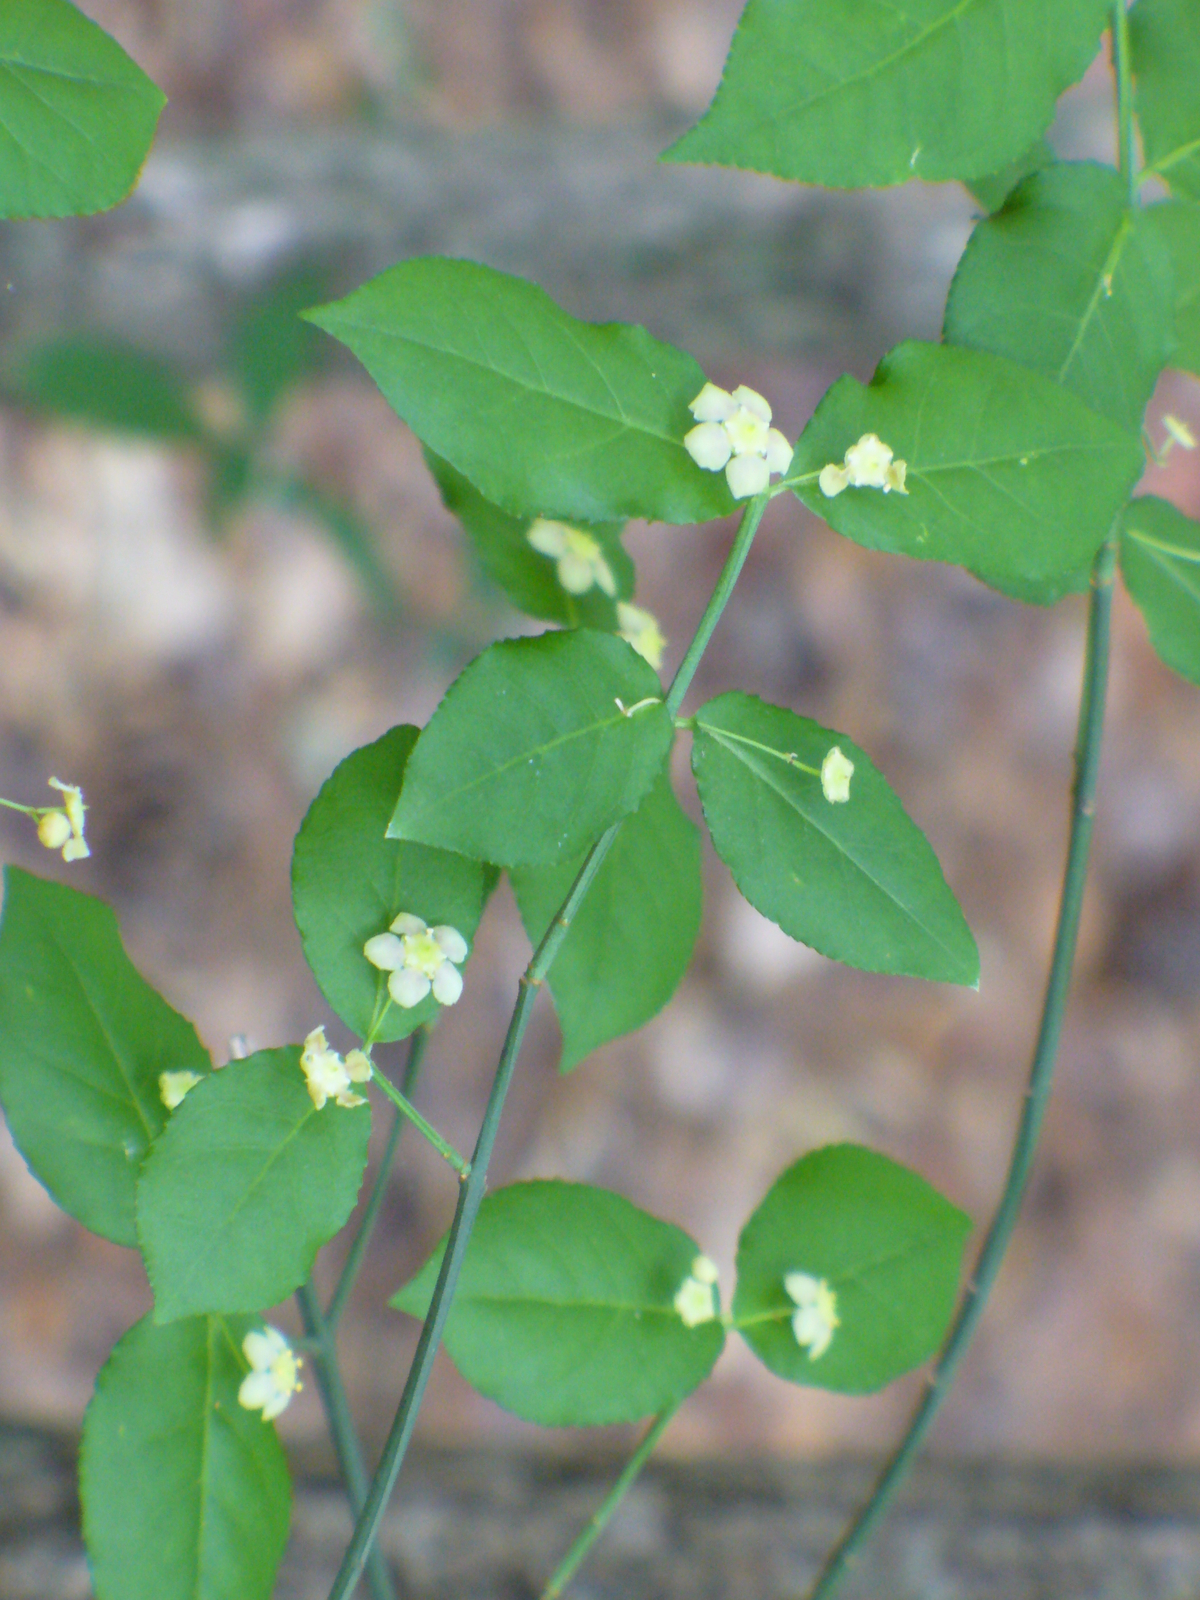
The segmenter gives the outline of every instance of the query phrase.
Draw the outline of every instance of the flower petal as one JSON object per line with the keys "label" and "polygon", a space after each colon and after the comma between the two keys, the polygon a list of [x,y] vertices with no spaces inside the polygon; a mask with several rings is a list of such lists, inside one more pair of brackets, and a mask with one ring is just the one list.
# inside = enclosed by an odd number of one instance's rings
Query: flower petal
{"label": "flower petal", "polygon": [[460,964],[467,958],[468,948],[466,940],[458,930],[448,925],[437,925],[430,931],[447,958],[454,963]]}
{"label": "flower petal", "polygon": [[367,960],[378,969],[386,971],[394,971],[404,963],[404,948],[402,940],[396,933],[387,932],[373,936],[364,944],[363,953]]}
{"label": "flower petal", "polygon": [[735,499],[745,499],[760,493],[769,486],[769,470],[765,458],[760,455],[739,455],[729,461],[725,469],[728,485]]}
{"label": "flower petal", "polygon": [[395,917],[390,925],[391,931],[398,935],[418,935],[426,931],[427,925],[423,919],[411,913],[403,912]]}
{"label": "flower petal", "polygon": [[690,404],[688,408],[699,423],[721,423],[737,409],[735,399],[729,392],[710,382],[706,382],[703,388]]}
{"label": "flower petal", "polygon": [[704,422],[691,429],[685,436],[683,442],[685,449],[698,466],[706,470],[718,471],[726,465],[732,453],[732,446],[724,427],[716,422]]}
{"label": "flower petal", "polygon": [[526,534],[527,541],[539,553],[555,558],[560,557],[566,548],[569,529],[564,523],[543,518],[537,518],[530,526]]}
{"label": "flower petal", "polygon": [[463,978],[456,966],[447,960],[438,970],[432,981],[432,992],[440,1004],[447,1006],[455,1004],[461,995],[463,987]]}
{"label": "flower petal", "polygon": [[429,994],[431,987],[430,979],[420,972],[409,968],[404,968],[392,973],[388,980],[389,993],[395,1003],[405,1009],[410,1009],[418,1004]]}

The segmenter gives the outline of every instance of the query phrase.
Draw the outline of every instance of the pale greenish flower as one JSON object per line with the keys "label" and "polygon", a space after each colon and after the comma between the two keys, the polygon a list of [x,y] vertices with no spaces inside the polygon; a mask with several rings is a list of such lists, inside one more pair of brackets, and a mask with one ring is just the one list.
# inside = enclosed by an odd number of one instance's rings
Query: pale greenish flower
{"label": "pale greenish flower", "polygon": [[448,925],[429,926],[413,913],[400,913],[391,923],[389,932],[374,936],[364,944],[364,954],[375,967],[389,973],[388,990],[394,1002],[406,1010],[416,1006],[430,994],[442,1005],[454,1005],[462,993],[463,979],[458,967],[468,956],[467,942],[458,930]]}
{"label": "pale greenish flower", "polygon": [[299,1374],[303,1359],[294,1352],[285,1336],[275,1327],[266,1324],[262,1330],[247,1332],[241,1348],[251,1370],[242,1380],[238,1393],[239,1404],[247,1409],[261,1409],[264,1421],[272,1421],[286,1408],[294,1394],[302,1389]]}
{"label": "pale greenish flower", "polygon": [[802,1271],[794,1271],[785,1275],[783,1280],[785,1291],[798,1308],[792,1318],[792,1331],[798,1345],[807,1351],[810,1360],[816,1360],[826,1352],[839,1325],[836,1295],[826,1280]]}
{"label": "pale greenish flower", "polygon": [[526,533],[527,540],[536,551],[555,560],[558,580],[568,593],[578,597],[597,585],[610,599],[616,595],[616,581],[599,542],[589,533],[565,523],[537,517]]}
{"label": "pale greenish flower", "polygon": [[168,1071],[161,1072],[158,1078],[160,1097],[164,1105],[169,1111],[173,1111],[183,1100],[191,1089],[201,1081],[201,1075],[191,1070]]}
{"label": "pale greenish flower", "polygon": [[[350,1108],[364,1104],[364,1099],[351,1091],[351,1083],[366,1081],[366,1077],[352,1077],[346,1062],[327,1043],[323,1027],[318,1027],[306,1037],[300,1059],[300,1065],[305,1077],[309,1094],[317,1110],[321,1110],[331,1097],[339,1106]],[[363,1052],[352,1052],[352,1055],[361,1056]]]}
{"label": "pale greenish flower", "polygon": [[843,464],[830,463],[821,469],[817,482],[824,496],[833,498],[847,487],[880,488],[885,494],[894,491],[907,496],[906,479],[907,463],[894,457],[893,450],[873,433],[866,433],[847,449]]}
{"label": "pale greenish flower", "polygon": [[61,849],[63,860],[67,862],[87,858],[91,853],[84,837],[84,826],[86,809],[81,790],[76,786],[65,784],[52,776],[47,783],[63,795],[63,806],[44,810],[40,813],[37,828],[39,840],[47,849]]}
{"label": "pale greenish flower", "polygon": [[661,667],[666,640],[661,631],[657,618],[649,611],[625,601],[619,601],[617,605],[617,617],[619,633],[657,672]]}
{"label": "pale greenish flower", "polygon": [[1170,413],[1165,413],[1162,418],[1162,422],[1171,442],[1188,451],[1197,449],[1197,442],[1187,423]]}
{"label": "pale greenish flower", "polygon": [[699,1254],[693,1261],[689,1274],[684,1279],[673,1299],[674,1308],[685,1325],[690,1328],[714,1319],[717,1314],[715,1287],[718,1276],[716,1265],[707,1257]]}
{"label": "pale greenish flower", "polygon": [[821,780],[824,797],[831,804],[846,803],[850,797],[850,781],[855,769],[854,763],[835,744],[827,753],[822,763],[821,772]]}
{"label": "pale greenish flower", "polygon": [[734,499],[747,499],[766,490],[772,474],[785,471],[793,454],[792,446],[778,429],[771,427],[771,407],[764,397],[743,384],[730,393],[708,382],[689,406],[698,424],[685,435],[683,443],[691,458],[704,470],[724,471]]}

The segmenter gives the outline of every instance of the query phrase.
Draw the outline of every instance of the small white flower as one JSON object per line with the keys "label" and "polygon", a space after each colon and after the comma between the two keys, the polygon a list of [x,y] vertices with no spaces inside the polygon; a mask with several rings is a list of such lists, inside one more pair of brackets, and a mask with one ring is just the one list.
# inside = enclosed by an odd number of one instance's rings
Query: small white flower
{"label": "small white flower", "polygon": [[771,474],[785,471],[792,457],[792,446],[781,432],[771,426],[771,407],[764,397],[743,384],[730,393],[708,382],[688,407],[698,422],[684,437],[684,447],[699,467],[712,471],[724,470],[734,499],[745,499],[765,491]]}
{"label": "small white flower", "polygon": [[242,1349],[251,1370],[242,1380],[238,1393],[239,1404],[247,1409],[262,1409],[263,1421],[271,1421],[287,1407],[293,1394],[303,1388],[299,1375],[302,1358],[295,1354],[285,1336],[275,1327],[267,1325],[260,1331],[251,1331],[244,1337]]}
{"label": "small white flower", "polygon": [[183,1100],[191,1089],[201,1081],[201,1075],[191,1070],[167,1071],[160,1073],[158,1080],[161,1101],[169,1111],[173,1111]]}
{"label": "small white flower", "polygon": [[855,769],[854,763],[835,744],[827,753],[822,763],[821,772],[821,780],[824,797],[831,804],[846,803],[850,797],[850,781]]}
{"label": "small white flower", "polygon": [[839,1322],[836,1307],[836,1295],[825,1278],[818,1278],[806,1272],[794,1271],[785,1275],[783,1280],[785,1291],[798,1308],[792,1318],[792,1331],[798,1345],[806,1349],[810,1360],[816,1360],[827,1351]]}
{"label": "small white flower", "polygon": [[430,928],[422,919],[410,913],[400,913],[391,923],[389,932],[374,936],[364,944],[364,955],[376,968],[389,972],[388,989],[394,1002],[406,1010],[416,1006],[430,994],[442,1005],[454,1005],[462,993],[463,979],[457,968],[468,956],[467,942],[459,931],[447,924]]}
{"label": "small white flower", "polygon": [[576,596],[582,595],[596,585],[611,598],[616,595],[616,581],[599,543],[592,535],[568,524],[538,517],[527,530],[526,538],[534,549],[556,561],[558,579],[565,591]]}
{"label": "small white flower", "polygon": [[673,1299],[674,1308],[685,1325],[690,1328],[714,1319],[717,1314],[715,1289],[718,1276],[716,1265],[707,1257],[699,1254],[692,1263],[689,1275],[685,1277]]}
{"label": "small white flower", "polygon": [[906,481],[907,463],[893,457],[893,450],[873,433],[866,433],[847,449],[843,464],[831,463],[822,468],[817,483],[825,496],[833,498],[849,486],[879,488],[886,494],[894,491],[907,496]]}
{"label": "small white flower", "polygon": [[48,849],[61,849],[63,860],[69,862],[90,856],[90,850],[84,838],[84,825],[86,809],[81,791],[78,787],[65,784],[52,776],[47,783],[63,795],[63,807],[41,811],[37,825],[39,841]]}
{"label": "small white flower", "polygon": [[617,606],[617,619],[619,633],[657,672],[661,667],[666,639],[662,633],[657,619],[651,612],[624,601],[618,601]]}
{"label": "small white flower", "polygon": [[[306,1037],[300,1059],[309,1094],[317,1110],[323,1109],[328,1099],[333,1098],[339,1106],[350,1108],[364,1104],[364,1098],[351,1091],[351,1082],[365,1082],[371,1075],[369,1059],[360,1051],[352,1051],[346,1061],[327,1044],[323,1027],[318,1027]],[[354,1058],[354,1071],[350,1065],[350,1058]],[[362,1071],[362,1062],[366,1062],[366,1072]]]}

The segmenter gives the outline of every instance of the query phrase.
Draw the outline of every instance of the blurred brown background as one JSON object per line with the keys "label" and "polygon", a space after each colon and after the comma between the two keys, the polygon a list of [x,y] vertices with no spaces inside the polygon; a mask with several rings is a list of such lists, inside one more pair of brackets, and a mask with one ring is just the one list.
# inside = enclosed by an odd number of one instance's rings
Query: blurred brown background
{"label": "blurred brown background", "polygon": [[[888,196],[806,196],[754,177],[664,174],[652,156],[710,98],[739,8],[735,0],[91,0],[83,8],[113,31],[172,97],[140,195],[112,218],[5,230],[5,352],[59,325],[98,324],[167,351],[213,407],[222,399],[221,330],[243,296],[314,249],[341,290],[403,249],[457,250],[539,277],[581,315],[633,317],[693,348],[716,380],[760,387],[793,437],[830,380],[846,366],[864,376],[896,337],[935,336],[945,285],[974,213],[965,193],[912,187]],[[331,354],[327,369],[296,386],[272,423],[271,458],[346,498],[368,528],[395,602],[382,611],[320,523],[265,502],[245,502],[218,536],[209,522],[207,469],[194,452],[99,434],[10,405],[0,410],[0,791],[39,804],[50,772],[85,787],[93,855],[68,880],[114,901],[129,951],[224,1061],[235,1033],[260,1046],[294,1041],[328,1015],[301,959],[287,895],[291,838],[318,785],[341,755],[400,720],[424,721],[457,667],[516,620],[480,583],[407,433],[360,373]],[[932,840],[981,944],[980,994],[850,973],[795,945],[742,903],[709,853],[705,925],[693,970],[663,1016],[559,1079],[551,1009],[538,1012],[501,1131],[495,1180],[556,1173],[610,1186],[692,1230],[719,1263],[728,1295],[737,1228],[779,1170],[814,1144],[856,1138],[912,1164],[982,1221],[1001,1183],[1040,1000],[1061,867],[1082,634],[1081,601],[1045,612],[1008,603],[961,574],[858,551],[791,503],[774,502],[696,692],[743,686],[844,730],[870,750]],[[1117,601],[1111,703],[1091,887],[1059,1079],[1030,1203],[993,1304],[936,1434],[940,1447],[977,1452],[1193,1459],[1200,1445],[1200,699],[1152,655],[1141,620],[1123,594]],[[0,1134],[0,1413],[75,1426],[110,1344],[149,1304],[138,1257],[91,1237],[57,1212]],[[919,1389],[919,1375],[865,1401],[791,1389],[765,1374],[733,1339],[713,1378],[679,1416],[663,1448],[680,1453],[814,1453],[890,1439]],[[390,1415],[416,1332],[382,1300],[422,1259],[450,1216],[453,1180],[407,1136],[381,1230],[344,1333],[348,1382],[369,1430]],[[526,948],[508,892],[500,891],[483,927],[464,998],[436,1033],[418,1103],[458,1145],[470,1147]],[[731,528],[632,528],[641,602],[660,613],[676,662],[722,560]],[[426,1438],[542,1438],[469,1392],[443,1358],[422,1419]],[[1096,72],[1071,99],[1056,137],[1064,154],[1104,153],[1106,82]],[[1177,454],[1147,485],[1200,514],[1200,464]],[[1,857],[59,876],[20,818],[0,817]],[[1168,373],[1154,402],[1200,426],[1200,385]],[[297,1438],[319,1429],[309,1391],[284,1420]],[[682,759],[679,793],[697,810]]]}

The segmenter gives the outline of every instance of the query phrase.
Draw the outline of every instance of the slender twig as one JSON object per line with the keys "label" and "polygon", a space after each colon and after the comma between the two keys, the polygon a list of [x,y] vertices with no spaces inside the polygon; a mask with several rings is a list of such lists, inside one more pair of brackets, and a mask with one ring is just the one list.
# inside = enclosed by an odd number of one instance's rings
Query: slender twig
{"label": "slender twig", "polygon": [[677,1401],[657,1415],[607,1497],[590,1520],[555,1571],[542,1594],[541,1600],[557,1600],[587,1555],[592,1545],[603,1531],[626,1493],[635,1480],[682,1402]]}
{"label": "slender twig", "polygon": [[1076,743],[1070,831],[1059,914],[1047,987],[1025,1097],[1003,1192],[954,1322],[931,1373],[927,1390],[915,1411],[903,1439],[880,1476],[867,1503],[829,1559],[810,1593],[809,1600],[829,1600],[857,1553],[885,1510],[916,1454],[945,1397],[983,1311],[1016,1224],[1049,1097],[1073,965],[1092,834],[1096,786],[1106,697],[1115,543],[1110,539],[1097,555],[1092,574],[1082,690]]}
{"label": "slender twig", "polygon": [[[386,1195],[397,1146],[406,1120],[397,1109],[375,1177],[373,1187],[359,1227],[350,1247],[337,1285],[325,1315],[325,1321],[331,1333],[336,1330],[360,1269],[370,1238]],[[408,1098],[415,1090],[423,1058],[430,1034],[427,1026],[421,1026],[411,1034],[402,1087]]]}
{"label": "slender twig", "polygon": [[377,1073],[372,1080],[377,1086],[392,1102],[399,1114],[406,1118],[437,1152],[455,1171],[461,1179],[466,1179],[470,1169],[469,1164],[465,1159],[385,1076]]}
{"label": "slender twig", "polygon": [[[366,1498],[368,1483],[360,1445],[342,1380],[336,1353],[333,1330],[322,1314],[317,1295],[311,1280],[295,1292],[312,1355],[312,1364],[336,1453],[352,1516],[358,1518]],[[365,1574],[373,1600],[397,1600],[382,1550],[375,1544],[370,1553]]]}
{"label": "slender twig", "polygon": [[[522,979],[467,1176],[461,1186],[440,1269],[399,1406],[363,1510],[328,1600],[345,1600],[358,1577],[404,1459],[443,1330],[476,1215],[483,1198],[489,1164],[505,1100],[535,995],[559,950],[574,917],[619,831],[620,822],[610,826],[591,849],[564,903],[538,947]],[[744,562],[766,505],[766,495],[756,497],[747,507],[719,580],[665,700],[672,717],[679,707]]]}
{"label": "slender twig", "polygon": [[1134,136],[1134,103],[1131,70],[1131,55],[1126,0],[1113,0],[1112,41],[1113,63],[1116,77],[1119,168],[1126,179],[1130,205],[1137,205],[1139,197],[1139,182],[1136,170]]}

